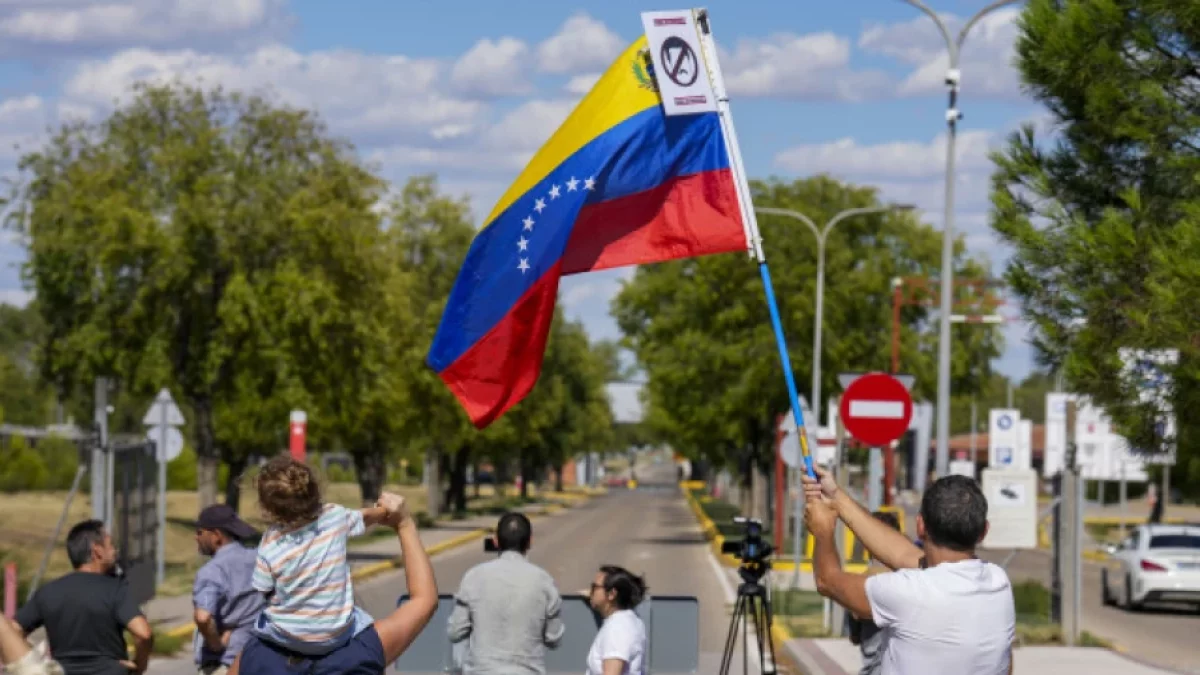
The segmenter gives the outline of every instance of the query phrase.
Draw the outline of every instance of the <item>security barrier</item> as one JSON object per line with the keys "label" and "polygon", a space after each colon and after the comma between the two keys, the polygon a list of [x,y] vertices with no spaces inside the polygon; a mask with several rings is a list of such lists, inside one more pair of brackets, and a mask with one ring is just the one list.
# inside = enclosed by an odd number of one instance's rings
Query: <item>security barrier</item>
{"label": "security barrier", "polygon": [[[694,596],[653,596],[645,599],[635,610],[646,625],[649,651],[647,672],[669,674],[692,674],[697,672],[699,661],[699,602]],[[394,665],[395,670],[410,674],[461,673],[461,662],[470,639],[451,645],[448,636],[448,624],[454,605],[453,595],[441,594],[436,612],[426,627]],[[599,630],[601,620],[581,596],[563,597],[561,614],[565,628],[564,637],[557,647],[546,651],[546,671],[548,675],[581,672],[585,667],[587,654]],[[397,604],[403,604],[410,596],[402,595]]]}

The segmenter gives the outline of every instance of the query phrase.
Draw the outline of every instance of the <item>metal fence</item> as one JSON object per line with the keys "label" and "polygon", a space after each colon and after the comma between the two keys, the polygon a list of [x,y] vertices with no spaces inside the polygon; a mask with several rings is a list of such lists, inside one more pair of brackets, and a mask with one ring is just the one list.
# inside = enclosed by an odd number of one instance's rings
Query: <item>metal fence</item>
{"label": "metal fence", "polygon": [[111,492],[113,503],[111,526],[113,540],[118,550],[119,564],[135,600],[141,605],[155,596],[158,516],[158,465],[154,443],[114,444],[107,453],[112,462],[112,479]]}

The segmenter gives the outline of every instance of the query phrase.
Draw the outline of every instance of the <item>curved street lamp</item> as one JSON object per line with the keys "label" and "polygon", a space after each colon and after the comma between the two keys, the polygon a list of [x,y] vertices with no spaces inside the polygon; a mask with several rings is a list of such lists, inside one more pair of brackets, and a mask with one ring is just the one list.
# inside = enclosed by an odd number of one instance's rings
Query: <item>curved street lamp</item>
{"label": "curved street lamp", "polygon": [[950,61],[945,80],[949,90],[948,107],[946,113],[948,132],[946,163],[940,307],[939,351],[936,424],[937,428],[936,472],[938,476],[946,476],[948,468],[949,410],[950,396],[950,327],[952,319],[953,257],[955,149],[957,122],[962,116],[957,107],[958,86],[960,81],[959,60],[961,49],[969,32],[982,17],[995,10],[1021,0],[996,0],[983,8],[969,19],[954,40],[942,19],[921,0],[902,0],[928,15],[935,22],[946,44]]}

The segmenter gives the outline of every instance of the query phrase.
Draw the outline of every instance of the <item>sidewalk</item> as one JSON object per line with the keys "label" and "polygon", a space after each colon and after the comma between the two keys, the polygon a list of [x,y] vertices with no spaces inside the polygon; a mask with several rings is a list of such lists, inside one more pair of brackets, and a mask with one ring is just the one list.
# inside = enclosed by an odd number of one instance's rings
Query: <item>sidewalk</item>
{"label": "sidewalk", "polygon": [[[1014,673],[1054,675],[1069,672],[1086,672],[1090,675],[1171,675],[1173,671],[1148,666],[1107,649],[1082,647],[1031,646],[1014,649]],[[851,644],[848,639],[793,639],[784,641],[786,651],[806,675],[855,675],[861,664],[861,658],[857,647]]]}
{"label": "sidewalk", "polygon": [[[498,515],[486,515],[460,520],[440,520],[435,527],[420,529],[419,536],[428,554],[432,556],[449,549],[482,539],[488,530],[495,527]],[[357,545],[351,540],[348,556],[355,581],[359,581],[397,568],[401,551],[398,539],[393,536],[363,540]],[[191,634],[193,609],[191,596],[186,594],[177,596],[156,597],[142,607],[150,624],[172,635],[185,637]],[[565,508],[555,504],[549,505],[531,504],[520,509],[532,518],[555,513]],[[571,502],[580,503],[587,501],[585,497]]]}

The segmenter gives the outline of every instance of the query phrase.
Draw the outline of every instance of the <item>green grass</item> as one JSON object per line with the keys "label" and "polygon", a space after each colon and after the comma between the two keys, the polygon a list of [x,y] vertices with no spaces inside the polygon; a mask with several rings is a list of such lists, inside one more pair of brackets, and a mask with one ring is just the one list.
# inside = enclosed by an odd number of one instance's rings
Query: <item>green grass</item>
{"label": "green grass", "polygon": [[807,638],[826,637],[830,634],[825,630],[823,610],[824,598],[814,591],[794,589],[774,589],[772,593],[772,608],[775,621],[785,626],[793,636]]}

